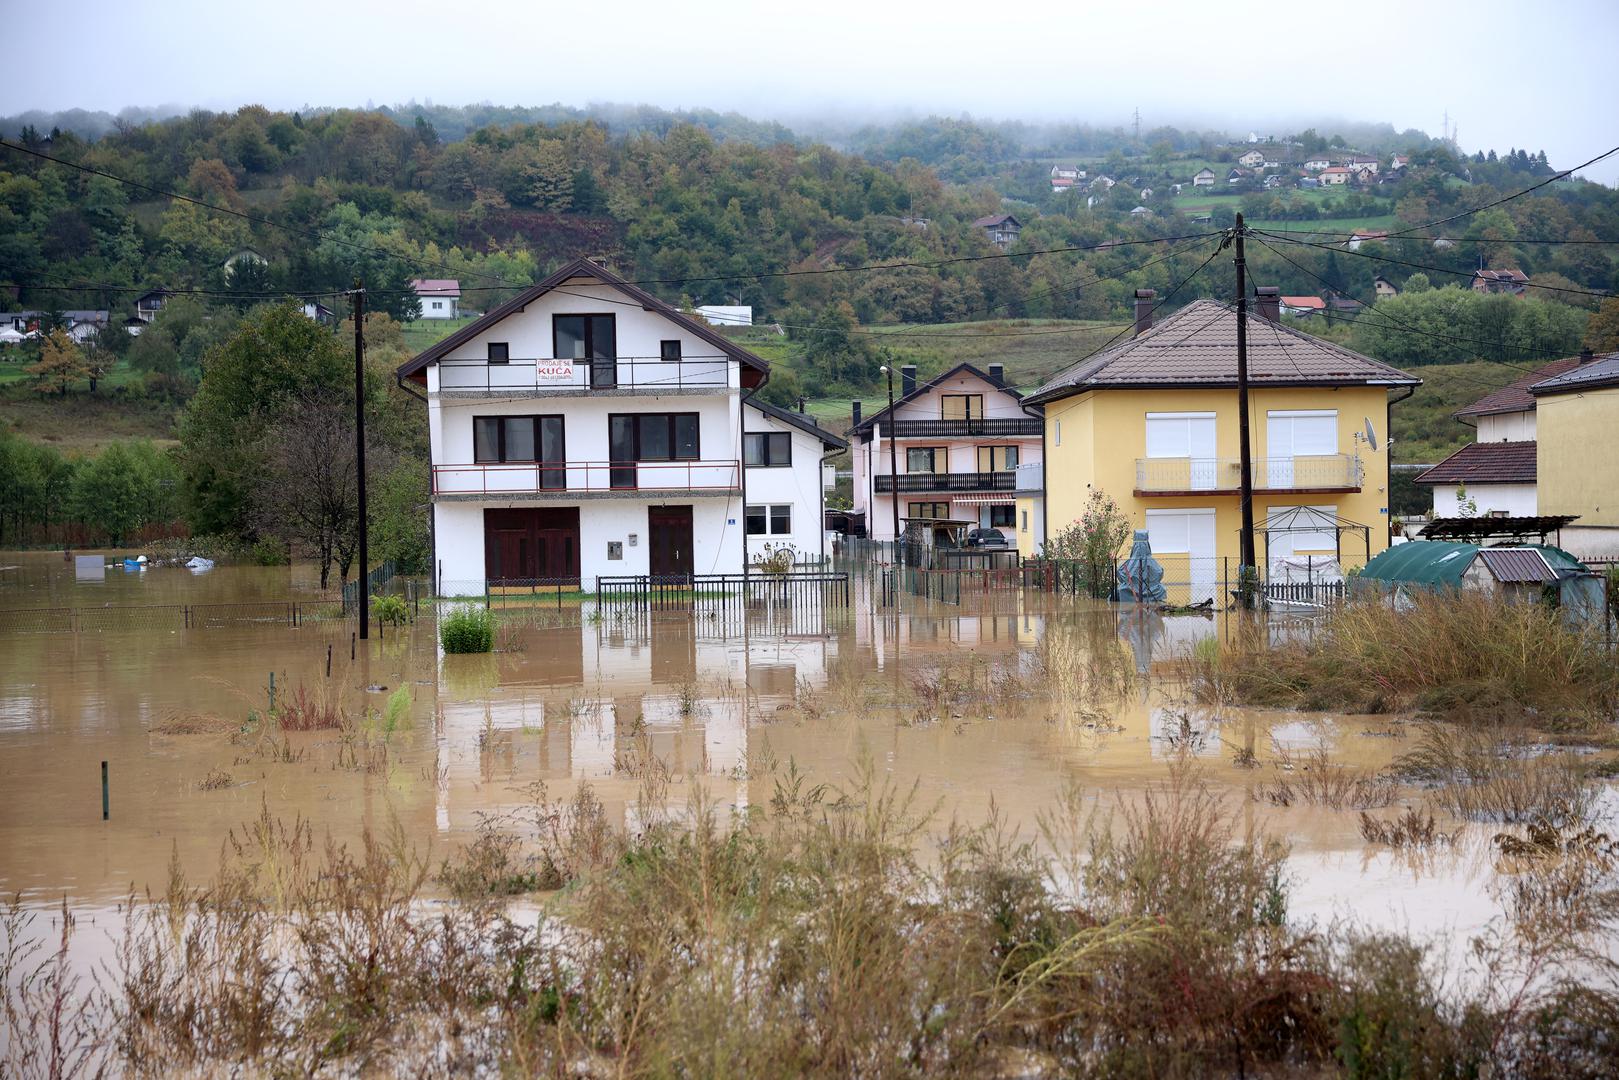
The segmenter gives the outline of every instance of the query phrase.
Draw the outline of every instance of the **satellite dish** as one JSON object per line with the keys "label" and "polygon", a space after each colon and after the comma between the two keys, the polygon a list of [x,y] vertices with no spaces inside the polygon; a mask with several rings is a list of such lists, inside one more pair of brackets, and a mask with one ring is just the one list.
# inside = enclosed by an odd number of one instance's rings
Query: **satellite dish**
{"label": "satellite dish", "polygon": [[1379,449],[1375,430],[1369,418],[1363,418],[1365,437],[1371,451],[1375,452]]}

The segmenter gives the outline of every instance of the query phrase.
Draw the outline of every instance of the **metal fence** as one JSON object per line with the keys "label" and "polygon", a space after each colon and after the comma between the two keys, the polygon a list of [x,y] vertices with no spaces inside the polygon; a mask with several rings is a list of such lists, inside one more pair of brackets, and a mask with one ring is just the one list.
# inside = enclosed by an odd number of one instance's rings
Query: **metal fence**
{"label": "metal fence", "polygon": [[642,610],[711,609],[729,608],[756,609],[772,606],[811,605],[848,607],[852,594],[849,575],[841,571],[796,571],[783,574],[645,575],[600,577],[596,578],[596,599],[605,608],[634,608]]}
{"label": "metal fence", "polygon": [[298,627],[308,623],[340,620],[348,616],[342,601],[331,599],[258,601],[254,602],[156,605],[107,605],[81,608],[63,607],[0,609],[0,632],[88,632],[129,629],[199,630],[246,625]]}

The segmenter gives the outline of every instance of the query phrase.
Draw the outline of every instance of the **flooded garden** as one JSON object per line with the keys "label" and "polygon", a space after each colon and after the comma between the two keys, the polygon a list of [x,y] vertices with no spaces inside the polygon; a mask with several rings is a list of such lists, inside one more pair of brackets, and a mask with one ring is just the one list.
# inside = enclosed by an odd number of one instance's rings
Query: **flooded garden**
{"label": "flooded garden", "polygon": [[59,554],[0,554],[0,874],[5,1076],[188,1072],[644,1075],[1041,1075],[1110,1074],[1612,1075],[1619,1057],[1614,931],[1619,905],[1613,656],[1525,609],[1445,608],[1178,614],[1026,590],[962,591],[957,603],[883,594],[870,566],[850,565],[849,599],[656,608],[497,595],[493,652],[447,655],[437,635],[441,604],[416,594],[363,642],[306,567],[112,568],[86,578]]}

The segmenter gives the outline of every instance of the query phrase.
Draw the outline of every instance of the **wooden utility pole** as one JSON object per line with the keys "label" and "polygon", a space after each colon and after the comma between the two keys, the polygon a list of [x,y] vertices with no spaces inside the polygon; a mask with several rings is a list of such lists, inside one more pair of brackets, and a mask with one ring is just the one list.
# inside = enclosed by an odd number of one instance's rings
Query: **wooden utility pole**
{"label": "wooden utility pole", "polygon": [[1252,473],[1247,342],[1247,291],[1244,241],[1246,232],[1243,215],[1237,213],[1234,233],[1235,251],[1237,328],[1236,335],[1240,463],[1240,510],[1241,516],[1239,589],[1243,607],[1253,607],[1254,599],[1251,576],[1257,572],[1256,565],[1252,493]]}
{"label": "wooden utility pole", "polygon": [[354,326],[356,451],[358,511],[358,561],[357,602],[359,610],[358,636],[361,640],[369,638],[368,556],[364,405],[364,296],[363,279],[357,279],[351,295]]}

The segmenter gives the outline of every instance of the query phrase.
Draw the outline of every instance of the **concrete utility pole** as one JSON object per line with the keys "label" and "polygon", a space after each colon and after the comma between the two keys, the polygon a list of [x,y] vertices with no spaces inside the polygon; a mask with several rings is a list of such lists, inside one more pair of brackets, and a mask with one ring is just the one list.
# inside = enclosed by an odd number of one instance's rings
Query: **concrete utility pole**
{"label": "concrete utility pole", "polygon": [[357,601],[359,609],[358,635],[361,640],[369,638],[368,554],[364,406],[364,296],[363,279],[356,279],[355,288],[350,292],[354,324],[356,453],[358,510],[358,562]]}
{"label": "concrete utility pole", "polygon": [[1234,232],[1235,251],[1237,331],[1236,335],[1240,461],[1240,505],[1241,519],[1239,589],[1244,607],[1253,607],[1253,591],[1249,586],[1249,574],[1256,572],[1255,542],[1252,497],[1252,475],[1247,340],[1247,291],[1244,241],[1246,230],[1243,215],[1238,212]]}

